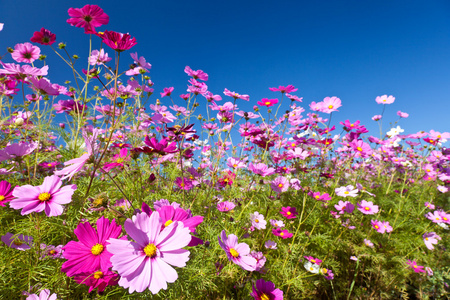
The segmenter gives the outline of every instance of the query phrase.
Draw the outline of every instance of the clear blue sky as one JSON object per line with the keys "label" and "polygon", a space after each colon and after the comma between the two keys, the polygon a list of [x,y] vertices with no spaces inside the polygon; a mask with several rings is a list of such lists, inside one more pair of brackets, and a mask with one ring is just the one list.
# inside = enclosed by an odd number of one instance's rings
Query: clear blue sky
{"label": "clear blue sky", "polygon": [[[347,119],[354,121],[358,119],[367,126],[371,134],[378,136],[378,126],[370,119],[373,115],[381,113],[382,105],[375,104],[375,97],[383,94],[394,95],[397,101],[386,108],[384,130],[388,122],[397,120],[396,112],[400,110],[409,113],[410,117],[399,122],[406,134],[424,130],[450,131],[449,121],[450,105],[450,1],[387,0],[369,1],[354,0],[290,1],[170,1],[90,1],[24,0],[20,1],[0,1],[0,23],[6,23],[0,35],[0,55],[4,55],[6,47],[28,41],[34,32],[44,27],[55,33],[59,42],[67,42],[69,53],[81,55],[80,69],[84,67],[89,42],[82,29],[66,24],[68,8],[97,3],[110,17],[110,24],[98,28],[130,33],[139,42],[131,51],[143,56],[153,65],[150,75],[155,84],[155,97],[164,87],[175,86],[174,97],[186,92],[188,76],[182,71],[187,64],[194,70],[201,69],[209,74],[209,91],[222,95],[225,101],[231,100],[222,94],[224,88],[243,94],[249,94],[251,102],[238,102],[241,108],[248,109],[262,98],[274,98],[280,94],[269,91],[269,87],[291,84],[300,89],[295,94],[304,98],[303,106],[307,109],[310,102],[320,101],[327,96],[337,96],[344,102],[339,113],[333,114],[333,123]],[[42,52],[48,55],[49,73],[51,81],[62,84],[70,75],[50,49],[42,45]],[[121,56],[128,60],[123,69],[132,62],[127,51]],[[111,56],[114,51],[107,49]],[[180,99],[178,105],[185,103]]]}

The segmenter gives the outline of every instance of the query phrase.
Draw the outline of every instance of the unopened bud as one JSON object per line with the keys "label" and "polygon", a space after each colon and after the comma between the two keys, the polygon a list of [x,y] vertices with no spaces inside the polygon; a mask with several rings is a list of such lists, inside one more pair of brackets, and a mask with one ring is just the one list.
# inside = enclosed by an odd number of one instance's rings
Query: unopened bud
{"label": "unopened bud", "polygon": [[17,119],[16,117],[15,124],[16,126],[20,126],[23,125],[24,121],[24,119],[20,117],[18,117]]}

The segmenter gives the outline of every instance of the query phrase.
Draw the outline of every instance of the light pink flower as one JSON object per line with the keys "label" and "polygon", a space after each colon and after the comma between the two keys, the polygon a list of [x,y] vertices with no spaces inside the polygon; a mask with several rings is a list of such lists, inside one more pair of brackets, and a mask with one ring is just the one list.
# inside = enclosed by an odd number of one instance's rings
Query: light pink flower
{"label": "light pink flower", "polygon": [[263,215],[258,213],[259,212],[255,212],[252,214],[250,214],[250,217],[252,224],[253,227],[259,230],[267,228],[266,227],[267,221],[265,220]]}
{"label": "light pink flower", "polygon": [[10,54],[14,60],[20,63],[31,63],[38,59],[40,55],[40,48],[31,44],[32,43],[25,42],[27,43],[16,44],[14,48],[14,52]]}
{"label": "light pink flower", "polygon": [[35,294],[31,294],[25,299],[28,300],[57,300],[57,294],[51,294],[50,290],[48,289],[44,289],[40,292],[39,296]]}
{"label": "light pink flower", "polygon": [[358,189],[355,189],[354,186],[350,185],[341,187],[335,189],[335,192],[337,196],[348,197],[356,197],[358,194]]}
{"label": "light pink flower", "polygon": [[364,200],[361,201],[361,202],[357,204],[358,208],[358,210],[362,212],[364,214],[370,215],[378,213],[379,209],[379,207],[378,206],[373,204],[373,202]]}
{"label": "light pink flower", "polygon": [[227,237],[225,230],[223,230],[218,238],[219,244],[226,253],[229,260],[238,265],[243,269],[249,271],[255,271],[257,263],[256,259],[249,254],[250,250],[249,246],[245,243],[238,243],[237,235],[231,234]]}
{"label": "light pink flower", "polygon": [[391,96],[393,95],[387,96],[388,95],[384,95],[376,97],[375,101],[379,104],[391,104],[395,101],[395,97]]}
{"label": "light pink flower", "polygon": [[437,244],[439,239],[440,241],[441,239],[441,237],[434,232],[429,232],[431,233],[426,232],[428,233],[423,234],[423,239],[426,246],[429,250],[433,250],[434,248],[433,244]]}
{"label": "light pink flower", "polygon": [[119,285],[125,288],[129,288],[129,292],[133,293],[134,291],[141,292],[148,289],[154,294],[158,293],[161,289],[167,289],[167,282],[171,283],[175,282],[178,277],[176,270],[170,266],[184,267],[189,259],[190,252],[181,248],[188,245],[191,240],[190,232],[188,227],[184,227],[182,222],[176,221],[165,227],[162,222],[158,211],[154,211],[149,217],[147,213],[139,213],[133,216],[132,219],[127,219],[124,226],[127,233],[134,241],[115,239],[108,239],[107,250],[114,255],[111,257],[112,269],[117,271],[120,276]]}
{"label": "light pink flower", "polygon": [[62,214],[63,210],[63,204],[71,203],[73,192],[77,189],[77,185],[69,185],[61,188],[62,182],[60,178],[54,175],[45,178],[43,184],[39,186],[23,185],[25,186],[16,187],[13,192],[14,199],[9,204],[12,209],[22,209],[21,214],[24,215],[34,212],[40,212],[45,211],[46,216],[57,216]]}
{"label": "light pink flower", "polygon": [[38,142],[30,142],[32,143],[24,142],[20,142],[18,143],[10,144],[0,151],[0,162],[5,160],[12,159],[20,158],[21,157],[29,154],[33,152],[38,146]]}

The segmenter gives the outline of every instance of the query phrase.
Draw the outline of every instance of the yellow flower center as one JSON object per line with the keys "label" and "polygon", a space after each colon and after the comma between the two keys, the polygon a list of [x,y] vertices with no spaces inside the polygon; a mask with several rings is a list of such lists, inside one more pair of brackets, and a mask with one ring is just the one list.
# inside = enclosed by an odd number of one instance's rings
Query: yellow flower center
{"label": "yellow flower center", "polygon": [[102,253],[104,249],[104,246],[102,244],[98,244],[98,243],[94,245],[91,249],[91,253],[94,255],[98,255]]}
{"label": "yellow flower center", "polygon": [[361,152],[363,149],[361,147],[357,147],[357,150]]}
{"label": "yellow flower center", "polygon": [[278,186],[280,188],[284,187],[282,186],[284,185],[280,183]]}
{"label": "yellow flower center", "polygon": [[98,271],[94,273],[94,277],[95,279],[99,279],[103,277],[103,272],[99,271]]}
{"label": "yellow flower center", "polygon": [[315,198],[318,199],[321,197],[318,195],[316,195]]}
{"label": "yellow flower center", "polygon": [[153,244],[149,244],[144,248],[144,252],[148,257],[152,258],[156,256],[156,251],[157,249],[155,245]]}
{"label": "yellow flower center", "polygon": [[288,215],[288,216],[292,214],[289,210],[286,214]]}
{"label": "yellow flower center", "polygon": [[39,194],[38,198],[41,202],[48,201],[51,197],[51,195],[50,194],[45,192],[46,193],[43,193]]}
{"label": "yellow flower center", "polygon": [[5,198],[5,196],[1,195],[0,196],[0,201],[3,201]]}
{"label": "yellow flower center", "polygon": [[328,108],[331,109],[333,108],[333,105],[329,105]]}
{"label": "yellow flower center", "polygon": [[48,163],[47,166],[50,167],[53,165],[50,163]]}
{"label": "yellow flower center", "polygon": [[237,164],[233,164],[233,167],[236,168],[237,166]]}
{"label": "yellow flower center", "polygon": [[230,248],[229,251],[232,256],[236,258],[237,256],[238,258],[239,254],[234,248]]}
{"label": "yellow flower center", "polygon": [[377,229],[380,227],[377,225],[374,226],[376,230]]}
{"label": "yellow flower center", "polygon": [[284,233],[282,232],[281,231],[280,236],[284,236]]}
{"label": "yellow flower center", "polygon": [[264,293],[260,296],[260,299],[263,300],[270,300],[270,297]]}
{"label": "yellow flower center", "polygon": [[428,237],[424,239],[427,241],[430,239]]}
{"label": "yellow flower center", "polygon": [[328,270],[326,268],[322,268],[322,273],[325,274],[326,274]]}
{"label": "yellow flower center", "polygon": [[349,194],[349,192],[347,191],[345,191],[344,194]]}
{"label": "yellow flower center", "polygon": [[52,255],[56,254],[56,250],[51,250],[50,249],[49,254]]}
{"label": "yellow flower center", "polygon": [[363,208],[367,211],[369,211],[371,209],[368,207]]}
{"label": "yellow flower center", "polygon": [[164,225],[166,227],[170,225],[170,224],[174,222],[171,220],[167,220]]}
{"label": "yellow flower center", "polygon": [[256,224],[257,223],[261,222],[257,219],[254,220]]}
{"label": "yellow flower center", "polygon": [[265,105],[270,105],[271,103],[272,102],[267,102],[269,101],[265,102]]}

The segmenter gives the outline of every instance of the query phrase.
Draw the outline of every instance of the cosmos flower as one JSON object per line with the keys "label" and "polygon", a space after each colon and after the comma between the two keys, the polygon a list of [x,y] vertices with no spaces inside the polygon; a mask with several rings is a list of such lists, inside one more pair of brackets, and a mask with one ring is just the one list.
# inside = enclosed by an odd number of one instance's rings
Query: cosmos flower
{"label": "cosmos flower", "polygon": [[282,210],[280,212],[282,215],[288,219],[295,219],[298,214],[295,207],[291,207],[290,206],[286,207],[282,207]]}
{"label": "cosmos flower", "polygon": [[266,227],[267,221],[265,220],[263,215],[258,213],[259,212],[255,212],[252,214],[250,214],[250,217],[252,224],[253,227],[259,230],[267,228]]}
{"label": "cosmos flower", "polygon": [[299,90],[292,85],[287,85],[289,86],[280,86],[277,88],[269,88],[270,91],[278,91],[282,93],[291,93],[296,91]]}
{"label": "cosmos flower", "polygon": [[388,95],[384,95],[376,97],[375,101],[379,104],[391,104],[395,101],[395,97],[391,96],[393,95],[387,96]]}
{"label": "cosmos flower", "polygon": [[277,249],[277,243],[273,241],[269,240],[268,239],[265,243],[265,247],[268,249]]}
{"label": "cosmos flower", "polygon": [[278,193],[286,192],[289,188],[290,184],[287,178],[282,176],[278,176],[271,182],[271,186],[272,190]]}
{"label": "cosmos flower", "polygon": [[[184,72],[195,79],[199,79],[205,81],[209,80],[208,79],[208,74],[201,70],[195,70],[197,71],[192,70],[189,66],[186,66],[184,70]],[[221,101],[221,98],[220,99]]]}
{"label": "cosmos flower", "polygon": [[82,284],[89,286],[89,293],[93,291],[96,287],[98,289],[98,293],[102,293],[107,286],[112,286],[117,285],[119,280],[119,276],[110,269],[106,270],[99,270],[93,273],[82,273],[74,275],[74,279],[77,283]]}
{"label": "cosmos flower", "polygon": [[358,210],[362,212],[363,214],[370,215],[378,213],[379,209],[380,208],[376,205],[374,205],[371,201],[367,201],[363,200],[361,202],[357,204],[358,208]]}
{"label": "cosmos flower", "polygon": [[223,230],[218,238],[219,244],[226,253],[229,260],[238,265],[243,269],[249,271],[255,271],[257,262],[255,258],[250,255],[250,249],[247,243],[238,243],[237,236],[233,234],[231,234],[227,237],[225,230]]}
{"label": "cosmos flower", "polygon": [[224,201],[217,204],[217,209],[222,212],[226,212],[230,211],[234,209],[236,205],[233,203],[229,201]]}
{"label": "cosmos flower", "polygon": [[40,48],[31,44],[27,42],[25,43],[16,44],[14,48],[14,52],[10,54],[14,60],[20,63],[31,63],[38,59],[40,55]]}
{"label": "cosmos flower", "polygon": [[416,262],[416,261],[407,260],[407,264],[415,271],[413,272],[420,273],[425,273],[426,271],[424,270],[424,266],[418,266]]}
{"label": "cosmos flower", "polygon": [[374,244],[369,240],[368,239],[364,239],[364,241],[365,245],[371,248],[375,247],[374,246]]}
{"label": "cosmos flower", "polygon": [[0,184],[0,206],[5,206],[4,202],[5,203],[10,201],[15,198],[14,197],[12,194],[13,190],[12,188],[11,190],[11,184],[7,181],[1,181]]}
{"label": "cosmos flower", "polygon": [[42,29],[39,31],[34,32],[34,33],[30,40],[31,42],[38,43],[44,45],[52,45],[56,40],[56,35],[44,28],[40,28]]}
{"label": "cosmos flower", "polygon": [[63,257],[68,260],[62,264],[61,271],[66,273],[70,277],[77,274],[84,273],[89,273],[91,274],[99,270],[105,271],[109,269],[112,265],[110,261],[112,254],[106,248],[108,244],[107,240],[118,238],[121,233],[122,227],[115,222],[115,219],[110,222],[107,218],[102,217],[97,220],[97,230],[95,230],[89,222],[79,223],[74,232],[79,241],[70,241],[63,247],[64,251]]}
{"label": "cosmos flower", "polygon": [[178,277],[176,270],[170,266],[184,267],[189,259],[190,252],[181,248],[188,245],[191,240],[191,236],[189,233],[189,228],[183,226],[183,223],[177,221],[172,223],[161,230],[163,224],[157,211],[148,216],[145,212],[136,214],[131,219],[127,219],[124,226],[127,233],[134,241],[128,240],[123,240],[112,238],[108,240],[109,244],[106,249],[112,253],[111,262],[113,266],[112,269],[118,272],[120,276],[119,285],[125,288],[129,288],[129,293],[138,292],[142,292],[148,288],[154,294],[158,293],[161,289],[167,289],[167,282],[171,283],[175,282]]}
{"label": "cosmos flower", "polygon": [[136,39],[128,34],[118,33],[120,32],[108,31],[106,30],[101,36],[103,40],[103,42],[114,50],[118,52],[122,52],[130,49],[137,44]]}
{"label": "cosmos flower", "polygon": [[235,92],[232,92],[225,88],[224,90],[224,94],[227,96],[233,97],[235,99],[241,99],[247,101],[249,101],[249,95],[241,95]]}
{"label": "cosmos flower", "polygon": [[266,281],[263,279],[258,279],[254,285],[252,285],[252,291],[250,295],[256,300],[282,300],[283,298],[283,291],[279,289],[276,289],[274,284],[270,281]]}
{"label": "cosmos flower", "polygon": [[278,99],[270,99],[265,98],[261,99],[261,101],[258,101],[257,104],[261,106],[271,107],[272,106],[278,103],[279,102]]}
{"label": "cosmos flower", "polygon": [[337,196],[346,197],[356,197],[358,194],[358,189],[355,189],[354,186],[350,185],[341,187],[335,189],[335,192]]}
{"label": "cosmos flower", "polygon": [[85,33],[95,33],[95,28],[109,23],[109,17],[99,6],[95,5],[91,5],[87,4],[82,8],[69,8],[68,13],[71,18],[68,19],[67,22],[69,24],[76,27],[85,29]]}
{"label": "cosmos flower", "polygon": [[423,234],[423,239],[426,246],[429,250],[433,250],[434,248],[433,244],[437,244],[439,239],[440,241],[441,239],[441,237],[434,232],[427,232]]}
{"label": "cosmos flower", "polygon": [[293,234],[288,232],[288,230],[283,230],[280,228],[274,228],[273,227],[272,232],[275,236],[278,236],[284,239],[290,238],[294,235]]}
{"label": "cosmos flower", "polygon": [[59,258],[63,258],[63,245],[54,246],[52,245],[41,244],[40,247],[42,251],[41,254],[42,254],[41,259],[47,257],[54,259]]}
{"label": "cosmos flower", "polygon": [[89,56],[89,61],[90,65],[101,65],[106,63],[110,61],[112,58],[107,55],[109,54],[105,52],[104,49],[100,49],[100,51],[96,50],[94,50],[91,52],[91,56]]}
{"label": "cosmos flower", "polygon": [[320,270],[320,266],[309,261],[305,262],[304,266],[307,271],[312,273],[314,274],[318,274]]}
{"label": "cosmos flower", "polygon": [[28,300],[57,300],[57,294],[49,294],[51,293],[49,289],[44,289],[40,292],[39,296],[35,294],[31,294],[25,299]]}
{"label": "cosmos flower", "polygon": [[24,215],[34,212],[40,212],[45,211],[46,216],[57,216],[62,214],[63,210],[63,204],[71,203],[73,192],[77,189],[77,185],[68,185],[61,188],[62,182],[58,176],[53,175],[45,178],[43,184],[39,186],[33,186],[29,185],[19,186],[14,189],[13,195],[16,199],[11,200],[10,207],[16,209],[22,209],[21,214]]}
{"label": "cosmos flower", "polygon": [[30,142],[32,143],[24,142],[21,142],[17,143],[11,144],[0,150],[0,162],[10,159],[16,159],[29,154],[33,152],[38,146],[38,142]]}
{"label": "cosmos flower", "polygon": [[332,271],[330,269],[322,268],[321,267],[320,272],[323,276],[324,274],[325,279],[330,280],[334,279],[334,275]]}
{"label": "cosmos flower", "polygon": [[23,251],[26,250],[30,249],[32,245],[33,239],[31,236],[26,236],[22,234],[16,235],[13,234],[8,232],[9,233],[7,233],[1,237],[2,242],[3,242],[9,247]]}

